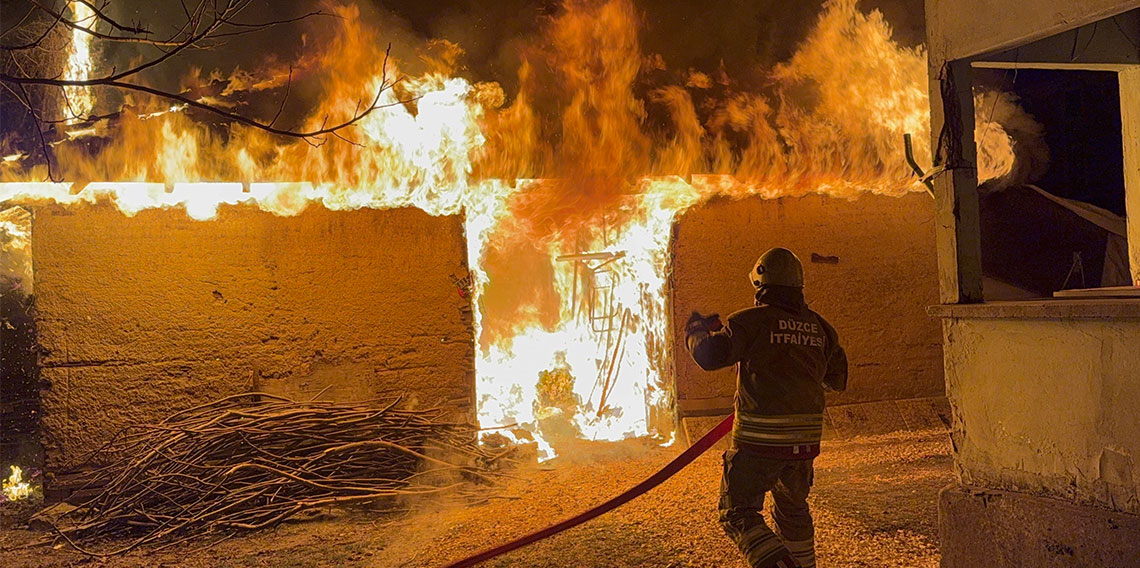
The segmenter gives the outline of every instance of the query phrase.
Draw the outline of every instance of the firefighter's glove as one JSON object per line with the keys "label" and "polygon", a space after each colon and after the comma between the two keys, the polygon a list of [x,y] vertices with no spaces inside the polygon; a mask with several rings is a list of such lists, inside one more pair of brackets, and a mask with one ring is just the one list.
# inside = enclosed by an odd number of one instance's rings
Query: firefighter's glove
{"label": "firefighter's glove", "polygon": [[717,331],[723,327],[718,314],[712,314],[708,316],[704,316],[698,312],[693,311],[686,325],[686,333],[690,335],[697,332],[709,333]]}

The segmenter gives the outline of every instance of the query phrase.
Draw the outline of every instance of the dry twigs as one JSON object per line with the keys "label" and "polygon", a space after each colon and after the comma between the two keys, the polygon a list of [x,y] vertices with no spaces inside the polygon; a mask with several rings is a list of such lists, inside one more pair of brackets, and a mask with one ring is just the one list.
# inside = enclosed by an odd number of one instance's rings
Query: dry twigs
{"label": "dry twigs", "polygon": [[[473,482],[485,484],[495,481],[494,462],[498,459],[477,446],[475,427],[441,420],[443,410],[405,410],[397,408],[398,400],[381,406],[363,403],[297,402],[263,392],[233,396],[174,414],[159,424],[129,427],[92,456],[93,460],[112,464],[93,471],[89,484],[104,487],[99,494],[80,506],[55,528],[77,550],[96,556],[113,556],[149,544],[177,542],[204,534],[271,527],[309,508],[368,501],[395,509],[403,497],[474,491]],[[90,543],[110,537],[134,539],[111,551],[90,551]]]}

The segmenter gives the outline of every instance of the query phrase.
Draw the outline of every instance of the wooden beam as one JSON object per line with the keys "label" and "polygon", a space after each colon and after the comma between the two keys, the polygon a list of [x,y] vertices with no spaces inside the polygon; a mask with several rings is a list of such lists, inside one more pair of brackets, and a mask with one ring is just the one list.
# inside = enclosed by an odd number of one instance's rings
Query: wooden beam
{"label": "wooden beam", "polygon": [[1022,62],[988,61],[977,61],[971,64],[973,68],[1001,69],[1031,69],[1073,71],[1099,71],[1120,72],[1136,66],[1132,64],[1084,63]]}
{"label": "wooden beam", "polygon": [[1119,73],[1120,106],[1121,110],[1124,174],[1128,231],[1127,239],[1128,243],[1131,275],[1134,285],[1140,285],[1140,66],[1134,66]]}
{"label": "wooden beam", "polygon": [[[932,61],[955,60],[1013,48],[1127,12],[1140,6],[1139,0],[1036,0],[1029,2],[986,0],[925,0],[925,15],[928,44]],[[1106,21],[1108,28],[1099,30],[1099,34],[1115,30],[1115,24]]]}
{"label": "wooden beam", "polygon": [[970,66],[967,61],[950,62],[930,70],[930,92],[932,119],[932,146],[935,150],[935,167],[945,164],[948,170],[934,178],[936,244],[938,248],[940,297],[943,304],[976,303],[983,301],[982,290],[979,205],[977,191],[976,150],[974,138],[974,109]]}
{"label": "wooden beam", "polygon": [[1134,10],[1076,28],[1001,52],[984,55],[973,66],[980,67],[995,63],[1005,64],[1009,68],[1027,68],[1073,70],[1097,70],[1120,71],[1123,66],[1140,64],[1140,51],[1137,47],[1135,37],[1140,34],[1140,11]]}

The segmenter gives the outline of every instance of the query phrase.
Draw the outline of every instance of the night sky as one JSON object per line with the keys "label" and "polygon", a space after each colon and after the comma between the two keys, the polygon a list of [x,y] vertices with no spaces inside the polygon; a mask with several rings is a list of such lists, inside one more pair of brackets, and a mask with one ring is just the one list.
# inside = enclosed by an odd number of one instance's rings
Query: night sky
{"label": "night sky", "polygon": [[[701,3],[684,0],[634,0],[643,17],[641,39],[644,54],[661,54],[670,68],[716,70],[722,63],[731,76],[741,78],[789,57],[818,15],[822,2],[814,0],[791,2],[779,0],[717,0]],[[510,94],[514,89],[521,45],[534,41],[544,22],[561,11],[561,2],[516,0],[456,0],[448,2],[414,0],[358,1],[364,19],[379,26],[393,45],[393,53],[407,71],[415,73],[416,50],[432,39],[448,39],[466,50],[466,73],[472,80],[500,82]],[[152,82],[178,81],[180,72],[192,65],[228,73],[235,65],[254,70],[268,56],[288,61],[305,48],[304,37],[329,29],[329,23],[317,19],[231,39],[221,50],[195,52],[182,58],[182,64],[165,66],[169,70],[146,77]],[[864,0],[858,5],[865,11],[879,8],[895,29],[895,38],[905,46],[923,43],[923,0]],[[133,0],[110,3],[117,18],[132,22],[144,22],[158,35],[169,32],[186,20],[179,2]],[[255,0],[241,18],[247,22],[292,18],[321,8],[318,2],[294,0]],[[138,46],[117,43],[101,53],[104,64],[123,65],[140,52]],[[23,11],[19,1],[5,0],[3,16],[5,23]]]}

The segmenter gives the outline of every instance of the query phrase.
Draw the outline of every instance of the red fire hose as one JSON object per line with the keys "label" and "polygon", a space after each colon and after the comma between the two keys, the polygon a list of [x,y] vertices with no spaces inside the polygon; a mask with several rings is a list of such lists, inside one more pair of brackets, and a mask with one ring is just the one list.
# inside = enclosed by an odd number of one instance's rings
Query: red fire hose
{"label": "red fire hose", "polygon": [[734,415],[730,415],[689,448],[651,476],[635,486],[613,498],[591,509],[572,517],[504,544],[483,551],[449,565],[445,568],[464,568],[474,566],[482,562],[541,540],[591,520],[616,508],[647,492],[677,473],[710,448],[732,429]]}

